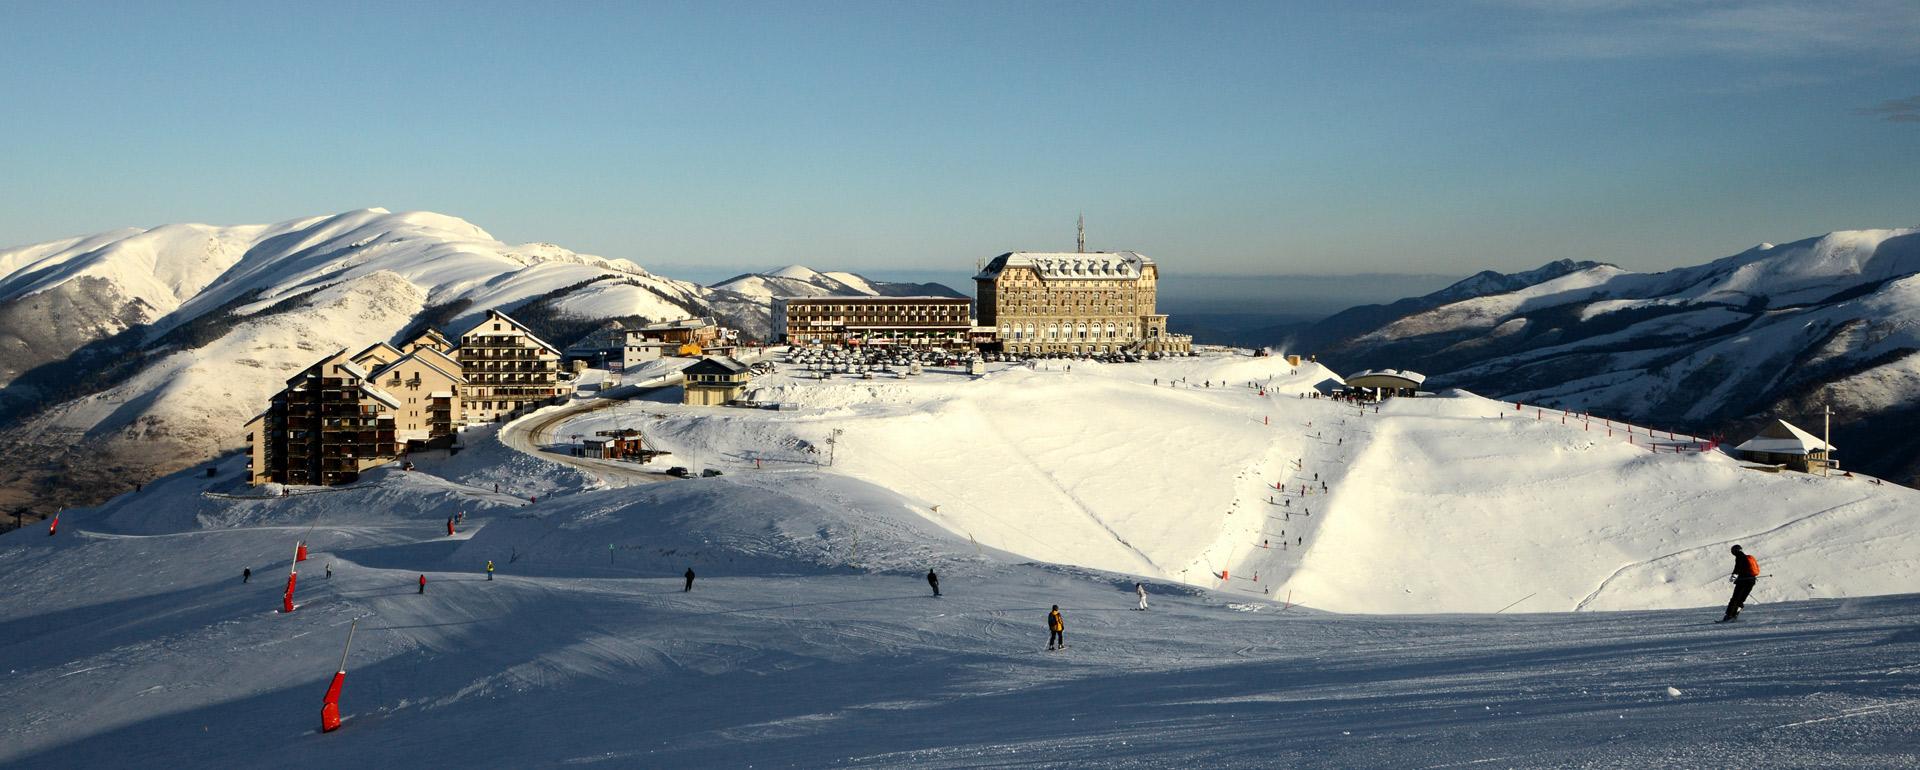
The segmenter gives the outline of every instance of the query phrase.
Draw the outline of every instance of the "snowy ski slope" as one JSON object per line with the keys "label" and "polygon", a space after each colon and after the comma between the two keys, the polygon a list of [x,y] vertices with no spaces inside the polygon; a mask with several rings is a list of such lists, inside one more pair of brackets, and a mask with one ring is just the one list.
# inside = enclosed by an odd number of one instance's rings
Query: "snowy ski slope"
{"label": "snowy ski slope", "polygon": [[[1407,767],[1902,766],[1920,762],[1920,596],[1855,596],[1912,589],[1906,543],[1912,490],[1758,474],[1709,456],[1660,455],[1544,421],[1500,417],[1499,404],[1469,397],[1397,402],[1376,415],[1287,394],[1324,373],[1253,359],[1199,358],[1151,365],[928,376],[912,382],[767,380],[797,411],[687,410],[659,400],[591,413],[578,427],[633,409],[678,463],[728,468],[724,477],[611,488],[475,433],[462,455],[331,491],[248,499],[234,457],[211,479],[186,472],[62,518],[58,536],[36,528],[0,536],[1,766],[354,766],[820,767],[825,766]],[[1250,551],[1240,521],[1265,500],[1269,456],[1324,475],[1303,551]],[[1739,625],[1715,625],[1726,566],[1714,540],[1733,527],[1770,573]],[[317,732],[320,700],[354,621],[340,732]],[[293,615],[276,613],[294,539],[310,542]],[[1236,560],[1223,587],[1173,570],[1200,557]],[[1238,574],[1256,569],[1307,606],[1262,600]],[[1042,618],[1062,606],[1070,649],[1047,653]],[[1496,615],[1473,592],[1511,600],[1537,588],[1557,591]],[[804,447],[842,428],[830,468]],[[1273,399],[1217,382],[1273,377]],[[1146,576],[1152,610],[1131,612],[1135,574]],[[1083,393],[1084,418],[1059,406],[1064,393]],[[919,450],[901,431],[955,442]],[[1112,469],[1132,456],[1157,463],[1126,475]],[[929,597],[926,568],[939,569],[944,598]],[[443,523],[458,510],[468,517],[452,538]]]}
{"label": "snowy ski slope", "polygon": [[1490,612],[1526,597],[1525,610],[1676,608],[1722,602],[1731,544],[1740,542],[1780,575],[1767,589],[1778,600],[1920,591],[1920,492],[1867,480],[1758,473],[1722,453],[1652,453],[1617,426],[1566,424],[1468,394],[1391,401],[1378,411],[1298,396],[1334,374],[1317,365],[1238,355],[1123,365],[1051,362],[1038,371],[1004,364],[981,380],[938,372],[919,379],[812,379],[804,372],[759,379],[759,398],[799,406],[791,411],[707,410],[649,401],[598,412],[564,432],[639,426],[673,454],[662,463],[770,473],[819,469],[830,432],[841,429],[832,469],[904,494],[921,514],[958,535],[1035,559],[1089,566],[1344,612]]}

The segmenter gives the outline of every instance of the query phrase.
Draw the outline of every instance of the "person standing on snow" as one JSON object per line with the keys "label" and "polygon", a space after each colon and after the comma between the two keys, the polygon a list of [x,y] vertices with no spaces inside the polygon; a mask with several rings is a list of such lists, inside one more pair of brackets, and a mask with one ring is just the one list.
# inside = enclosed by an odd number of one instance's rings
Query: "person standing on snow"
{"label": "person standing on snow", "polygon": [[1734,559],[1734,565],[1731,576],[1734,584],[1734,590],[1724,617],[1720,622],[1732,622],[1737,620],[1745,602],[1757,582],[1758,572],[1757,559],[1744,553],[1742,546],[1736,544],[1730,549]]}
{"label": "person standing on snow", "polygon": [[419,594],[423,594],[427,581],[423,573],[418,577]]}
{"label": "person standing on snow", "polygon": [[1144,611],[1148,609],[1147,595],[1143,582],[1136,582],[1136,593],[1138,597],[1138,610]]}
{"label": "person standing on snow", "polygon": [[486,566],[487,580],[492,582],[494,571],[494,564],[492,560],[488,560]]}
{"label": "person standing on snow", "polygon": [[690,592],[696,576],[694,572],[690,566],[684,575],[685,581],[685,587],[683,588],[683,592]]}
{"label": "person standing on snow", "polygon": [[243,584],[248,583],[250,580],[251,572],[250,568],[243,568]]}
{"label": "person standing on snow", "polygon": [[932,589],[933,595],[937,597],[941,596],[939,585],[938,577],[934,570],[931,568],[927,574],[927,580]]}
{"label": "person standing on snow", "polygon": [[1048,617],[1047,623],[1050,634],[1048,651],[1065,647],[1064,640],[1064,624],[1058,605],[1053,605]]}

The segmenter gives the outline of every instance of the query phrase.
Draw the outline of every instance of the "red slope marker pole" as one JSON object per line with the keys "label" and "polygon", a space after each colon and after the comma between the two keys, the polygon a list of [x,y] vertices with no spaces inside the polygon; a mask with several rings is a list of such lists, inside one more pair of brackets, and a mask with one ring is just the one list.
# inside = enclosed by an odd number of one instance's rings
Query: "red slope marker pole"
{"label": "red slope marker pole", "polygon": [[344,666],[354,633],[357,628],[357,619],[350,626],[349,635],[343,649],[341,661],[326,693],[323,704],[321,729],[323,733],[337,730],[341,723],[338,705],[338,700],[343,689],[345,672]]}
{"label": "red slope marker pole", "polygon": [[285,592],[283,595],[283,602],[282,613],[290,613],[296,610],[293,602],[297,581],[297,562],[297,558],[290,568],[290,572]]}

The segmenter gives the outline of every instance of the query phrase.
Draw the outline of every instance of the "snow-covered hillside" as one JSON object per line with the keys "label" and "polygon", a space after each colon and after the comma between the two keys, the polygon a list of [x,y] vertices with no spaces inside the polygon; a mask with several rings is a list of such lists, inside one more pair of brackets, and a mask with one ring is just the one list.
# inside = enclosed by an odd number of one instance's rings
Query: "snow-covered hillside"
{"label": "snow-covered hillside", "polygon": [[[1654,455],[1553,423],[1487,414],[1473,397],[1398,402],[1376,415],[1283,393],[1322,374],[1277,370],[1269,360],[1197,358],[1137,367],[934,375],[909,383],[772,383],[807,406],[793,414],[644,405],[680,462],[729,468],[724,477],[611,488],[571,481],[530,494],[515,484],[578,474],[486,442],[427,471],[382,470],[338,491],[247,499],[236,457],[211,478],[185,472],[91,510],[69,511],[54,538],[35,528],[0,536],[0,646],[9,674],[0,684],[0,765],[89,767],[342,765],[879,766],[1694,766],[1754,755],[1775,766],[1880,767],[1920,763],[1914,706],[1920,603],[1913,596],[1784,602],[1804,580],[1840,596],[1866,584],[1843,563],[1878,560],[1879,580],[1911,580],[1914,562],[1880,558],[1881,507],[1913,512],[1913,491],[1761,475],[1698,456]],[[1407,587],[1443,604],[1501,577],[1500,595],[1558,584],[1594,550],[1624,565],[1608,600],[1682,601],[1689,610],[1516,614],[1568,607],[1522,605],[1503,615],[1340,615],[1274,601],[1237,578],[1218,590],[1145,576],[1151,609],[1134,612],[1133,575],[1034,560],[1043,544],[1011,535],[1021,529],[1054,542],[1050,559],[1166,559],[1205,542],[1178,530],[1215,528],[1242,541],[1234,516],[1181,507],[1180,486],[1212,506],[1241,470],[1231,456],[1268,445],[1334,478],[1315,506],[1306,559],[1290,583],[1328,603],[1399,605]],[[1739,530],[1770,571],[1740,624],[1715,626],[1725,557],[1635,564],[1631,551],[1671,549],[1716,527],[1769,527],[1754,502],[1764,493],[1795,509],[1849,496],[1863,501],[1768,531]],[[929,437],[976,442],[915,449],[910,436],[1015,392],[1089,393],[1059,428],[1025,427],[1026,403]],[[843,428],[832,467],[795,445],[787,459],[738,451],[778,435],[811,436]],[[317,732],[321,701],[353,623],[338,732]],[[309,542],[292,615],[276,613],[294,540]],[[1063,609],[1067,650],[1046,651],[1043,619],[1052,605]],[[1812,551],[1795,533],[1857,529]],[[1279,386],[1272,399],[1229,383],[1264,376]],[[1140,554],[1112,546],[1112,526],[1139,535]],[[905,494],[856,478],[879,475],[916,487]],[[1004,535],[1015,555],[958,531]],[[1594,527],[1582,547],[1559,547],[1563,535]],[[1020,431],[1025,460],[996,439]],[[1124,521],[1117,490],[1140,490]],[[1142,459],[1121,478],[1100,466]],[[932,598],[926,569],[938,570],[943,598]],[[1081,435],[1101,441],[1075,453],[1065,445]],[[892,467],[869,455],[898,450]]]}
{"label": "snow-covered hillside", "polygon": [[551,244],[507,245],[470,223],[441,214],[370,209],[267,225],[230,227],[179,225],[129,230],[0,251],[0,380],[0,418],[8,423],[0,438],[13,486],[30,485],[52,473],[67,482],[40,493],[76,492],[78,478],[129,483],[193,463],[241,443],[240,427],[290,375],[333,350],[384,341],[429,322],[453,334],[491,308],[524,309],[550,317],[589,319],[619,316],[674,318],[713,312],[701,287],[652,275],[630,262],[579,254]]}
{"label": "snow-covered hillside", "polygon": [[1519,400],[1623,416],[1664,425],[1739,433],[1767,416],[1803,420],[1825,400],[1840,408],[1835,441],[1843,463],[1910,481],[1920,472],[1920,449],[1904,426],[1920,411],[1920,392],[1906,387],[1920,370],[1920,229],[1846,231],[1784,245],[1768,244],[1707,264],[1647,275],[1600,264],[1511,292],[1476,297],[1405,315],[1322,353],[1352,370],[1383,366],[1421,370],[1438,386],[1457,386]]}
{"label": "snow-covered hillside", "polygon": [[903,494],[920,514],[964,539],[1024,555],[1346,612],[1490,612],[1520,599],[1529,610],[1674,608],[1723,601],[1728,545],[1742,542],[1784,577],[1768,587],[1775,598],[1844,597],[1920,590],[1920,491],[1868,480],[1757,473],[1725,454],[1690,452],[1649,452],[1644,431],[1635,442],[1622,426],[1568,424],[1465,393],[1388,402],[1377,411],[1300,395],[1334,375],[1316,364],[1293,368],[1280,358],[1207,355],[1139,364],[1042,362],[1040,369],[1000,364],[982,379],[939,372],[912,379],[813,379],[804,371],[757,379],[757,397],[790,409],[715,411],[650,400],[598,411],[569,424],[564,434],[637,426],[672,455],[660,463],[759,475],[830,468]]}

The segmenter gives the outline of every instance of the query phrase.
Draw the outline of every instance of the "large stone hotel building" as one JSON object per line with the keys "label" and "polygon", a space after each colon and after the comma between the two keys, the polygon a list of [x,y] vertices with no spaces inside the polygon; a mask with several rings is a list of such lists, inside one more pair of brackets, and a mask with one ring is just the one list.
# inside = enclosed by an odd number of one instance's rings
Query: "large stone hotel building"
{"label": "large stone hotel building", "polygon": [[1000,350],[1012,354],[1191,353],[1191,336],[1167,333],[1167,316],[1155,312],[1158,273],[1153,260],[1135,252],[1083,252],[1061,253],[1013,252],[994,257],[976,276],[979,325],[995,329]]}

